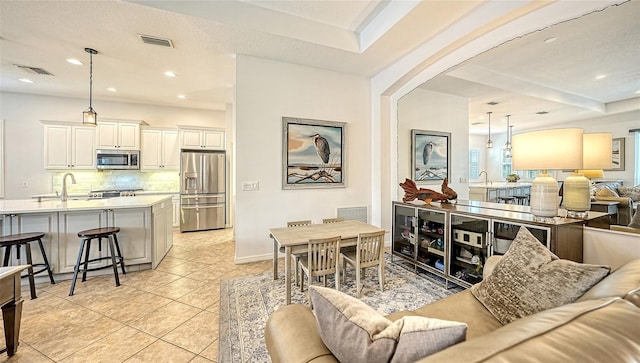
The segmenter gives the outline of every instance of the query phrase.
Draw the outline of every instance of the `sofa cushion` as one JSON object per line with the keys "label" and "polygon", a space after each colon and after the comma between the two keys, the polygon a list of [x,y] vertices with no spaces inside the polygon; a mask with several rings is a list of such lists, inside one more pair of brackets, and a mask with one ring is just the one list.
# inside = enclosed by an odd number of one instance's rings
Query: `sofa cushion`
{"label": "sofa cushion", "polygon": [[622,186],[617,187],[617,191],[620,196],[632,198],[631,199],[636,202],[640,201],[640,185],[632,187]]}
{"label": "sofa cushion", "polygon": [[426,305],[416,310],[415,313],[422,316],[446,320],[453,320],[466,323],[468,327],[467,332],[467,339],[472,339],[476,337],[481,336],[500,328],[503,325],[486,309],[484,305],[473,296],[468,289]]}
{"label": "sofa cushion", "polygon": [[454,344],[464,341],[466,336],[466,324],[457,322],[426,318],[419,316],[405,316],[394,322],[387,319],[361,301],[348,295],[332,289],[312,286],[309,290],[322,340],[337,359],[342,362],[402,362],[415,361]]}
{"label": "sofa cushion", "polygon": [[503,257],[496,265],[492,273],[481,282],[471,287],[470,291],[501,323],[506,324],[531,314],[573,302],[609,273],[609,267],[596,265],[582,264],[567,260],[561,260],[542,245],[525,227],[521,227],[510,247]]}
{"label": "sofa cushion", "polygon": [[635,213],[632,218],[630,223],[629,223],[628,227],[636,228],[640,229],[640,213]]}
{"label": "sofa cushion", "polygon": [[633,290],[640,288],[640,259],[635,259],[621,266],[599,282],[581,296],[577,301],[584,301],[608,297],[623,297]]}
{"label": "sofa cushion", "polygon": [[469,340],[420,360],[419,363],[443,363],[512,362],[524,363],[569,362],[636,362],[640,354],[640,309],[628,301],[618,298],[604,298],[565,305],[520,319],[484,336]]}

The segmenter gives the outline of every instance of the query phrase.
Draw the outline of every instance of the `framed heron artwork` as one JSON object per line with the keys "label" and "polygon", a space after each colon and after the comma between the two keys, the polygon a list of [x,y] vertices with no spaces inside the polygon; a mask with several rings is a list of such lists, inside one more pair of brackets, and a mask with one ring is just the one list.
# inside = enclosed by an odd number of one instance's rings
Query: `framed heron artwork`
{"label": "framed heron artwork", "polygon": [[334,188],[346,186],[345,170],[345,129],[346,123],[287,117],[283,117],[283,168],[282,185],[283,189],[320,188]]}
{"label": "framed heron artwork", "polygon": [[446,178],[450,177],[450,160],[449,155],[451,155],[450,146],[451,133],[430,131],[411,129],[411,161],[412,179],[417,183],[440,183]]}

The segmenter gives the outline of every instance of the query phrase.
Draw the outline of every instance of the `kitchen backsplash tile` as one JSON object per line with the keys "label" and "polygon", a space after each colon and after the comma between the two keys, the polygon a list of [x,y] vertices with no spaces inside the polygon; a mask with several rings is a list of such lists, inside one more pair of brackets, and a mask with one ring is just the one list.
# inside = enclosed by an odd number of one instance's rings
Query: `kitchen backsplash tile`
{"label": "kitchen backsplash tile", "polygon": [[[146,191],[179,191],[179,171],[142,172],[136,171],[72,171],[77,183],[72,185],[70,176],[67,179],[67,190],[69,194],[80,194],[87,193],[92,190],[121,189],[142,189]],[[60,192],[62,188],[62,179],[66,172],[54,172],[52,178],[52,193]]]}

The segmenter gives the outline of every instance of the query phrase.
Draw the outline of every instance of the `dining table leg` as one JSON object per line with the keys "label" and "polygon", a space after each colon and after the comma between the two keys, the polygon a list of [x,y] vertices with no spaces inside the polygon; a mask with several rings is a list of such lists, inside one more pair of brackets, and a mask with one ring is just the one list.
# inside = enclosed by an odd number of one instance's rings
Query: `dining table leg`
{"label": "dining table leg", "polygon": [[276,280],[278,279],[278,253],[279,249],[278,247],[278,243],[274,238],[273,241],[273,279]]}
{"label": "dining table leg", "polygon": [[291,266],[291,247],[287,246],[285,248],[285,304],[287,305],[291,304],[291,270],[290,272]]}

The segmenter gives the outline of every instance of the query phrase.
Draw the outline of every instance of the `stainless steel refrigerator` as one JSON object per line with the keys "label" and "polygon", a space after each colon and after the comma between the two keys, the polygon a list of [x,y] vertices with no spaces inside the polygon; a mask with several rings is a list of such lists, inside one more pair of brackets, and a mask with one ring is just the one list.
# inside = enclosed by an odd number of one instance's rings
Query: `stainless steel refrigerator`
{"label": "stainless steel refrigerator", "polygon": [[226,211],[225,162],[225,153],[217,151],[198,151],[182,150],[181,155],[181,207],[180,228],[181,232],[224,228]]}

